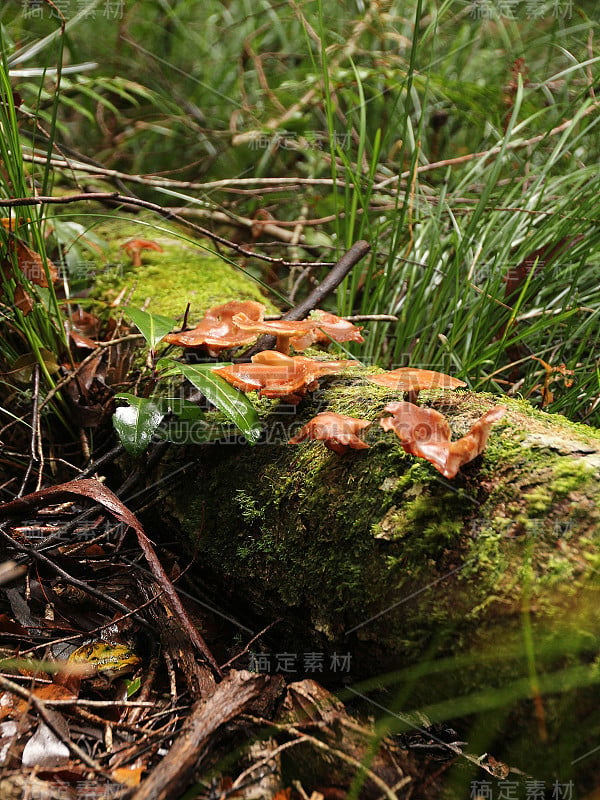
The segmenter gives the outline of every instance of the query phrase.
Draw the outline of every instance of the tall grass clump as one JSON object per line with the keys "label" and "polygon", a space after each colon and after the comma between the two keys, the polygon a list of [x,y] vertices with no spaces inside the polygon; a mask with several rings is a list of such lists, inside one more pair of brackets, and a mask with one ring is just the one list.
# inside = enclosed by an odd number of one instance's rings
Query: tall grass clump
{"label": "tall grass clump", "polygon": [[[354,151],[331,150],[331,176],[344,189],[335,194],[335,239],[345,246],[358,237],[377,242],[377,254],[366,269],[356,271],[337,294],[341,313],[396,314],[398,322],[370,326],[366,357],[385,366],[417,365],[457,372],[475,388],[519,392],[573,418],[597,421],[599,397],[600,291],[598,285],[600,231],[597,224],[599,117],[594,85],[600,59],[566,51],[568,37],[579,39],[586,23],[561,27],[557,19],[540,34],[528,26],[500,20],[494,27],[499,41],[507,44],[504,76],[497,73],[497,57],[479,80],[476,76],[491,55],[485,27],[456,13],[457,4],[448,2],[435,9],[417,1],[401,65],[395,70],[394,87],[383,89],[393,126],[377,111],[378,95],[368,74],[353,62],[354,77],[342,90],[324,92],[331,141],[335,135],[334,113],[343,108]],[[320,53],[324,76],[329,72],[329,52],[324,42]],[[456,33],[453,43],[444,41],[448,28]],[[329,35],[324,24],[320,31],[322,41]],[[399,169],[389,162],[393,149]],[[548,48],[556,57],[548,64]]]}
{"label": "tall grass clump", "polygon": [[[3,334],[0,341],[0,355],[4,398],[15,393],[25,399],[29,395],[32,375],[37,373],[39,400],[56,385],[60,361],[68,355],[67,341],[53,280],[53,276],[46,252],[44,217],[43,208],[38,205],[9,206],[1,202],[17,198],[27,199],[33,196],[35,182],[42,184],[42,175],[33,175],[26,169],[22,154],[18,120],[20,99],[13,91],[8,75],[7,61],[3,56],[0,68],[0,155],[2,166],[0,173],[0,215],[4,218],[0,233],[1,262],[0,285],[0,308]],[[67,426],[65,408],[58,394],[50,407]],[[10,418],[15,418],[13,411],[4,407],[2,412]]]}
{"label": "tall grass clump", "polygon": [[[373,245],[370,260],[357,266],[329,303],[340,314],[385,315],[388,319],[365,323],[365,344],[355,351],[362,360],[388,368],[409,365],[443,370],[465,379],[473,389],[524,396],[549,411],[600,425],[600,228],[598,218],[600,139],[599,58],[593,55],[594,3],[579,2],[572,16],[557,14],[554,0],[540,0],[529,18],[522,3],[513,17],[476,18],[476,2],[420,0],[361,3],[188,0],[128,3],[121,18],[74,16],[80,36],[68,35],[48,16],[26,20],[20,3],[9,0],[0,10],[4,59],[0,79],[0,212],[10,221],[0,229],[3,398],[16,390],[25,401],[19,409],[3,404],[2,413],[28,433],[32,393],[47,394],[56,385],[60,360],[69,358],[64,326],[46,252],[46,209],[37,205],[9,208],[6,201],[81,183],[102,189],[116,185],[227,233],[251,239],[252,246],[294,260],[332,260],[360,238]],[[469,747],[475,752],[493,751],[494,735],[513,708],[540,693],[561,723],[560,706],[572,688],[594,686],[598,679],[592,645],[576,633],[534,643],[524,597],[521,636],[482,649],[478,661],[442,658],[447,642],[435,641],[417,665],[355,688],[355,695],[374,707],[386,695],[381,733],[405,733],[407,715],[421,713],[440,725],[459,716],[470,720]],[[318,269],[263,268],[257,260],[248,267],[290,305],[325,274]],[[482,690],[443,697],[445,675],[461,671],[472,674],[495,663],[511,679]],[[24,274],[15,237],[39,256],[47,287],[37,285]],[[264,219],[295,235],[273,242],[260,233]],[[579,754],[571,737],[564,744],[570,774]],[[21,110],[9,77],[10,65],[25,103]],[[51,166],[50,158],[69,153],[69,166]],[[469,788],[458,774],[455,796],[465,796]],[[53,409],[65,420],[65,409],[58,394]],[[434,684],[440,695],[435,702],[424,698]],[[64,208],[58,227],[74,213]],[[513,749],[534,746],[519,738]]]}

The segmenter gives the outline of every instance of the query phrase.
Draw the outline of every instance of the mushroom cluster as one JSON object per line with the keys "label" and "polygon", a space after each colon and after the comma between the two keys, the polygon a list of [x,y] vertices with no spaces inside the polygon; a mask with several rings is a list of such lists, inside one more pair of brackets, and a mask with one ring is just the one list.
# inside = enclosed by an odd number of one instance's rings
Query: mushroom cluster
{"label": "mushroom cluster", "polygon": [[451,441],[451,430],[446,418],[438,412],[432,409],[421,408],[409,402],[394,402],[385,406],[384,410],[393,416],[380,419],[380,425],[386,431],[393,430],[398,437],[405,452],[428,460],[445,478],[454,478],[462,465],[474,459],[485,449],[492,424],[502,418],[507,410],[505,406],[495,406],[474,423],[467,434],[455,441]]}
{"label": "mushroom cluster", "polygon": [[[196,328],[166,335],[165,342],[187,348],[203,348],[214,358],[224,351],[253,343],[261,334],[276,336],[276,350],[262,350],[253,356],[250,362],[212,368],[213,372],[243,392],[257,391],[261,397],[277,399],[296,405],[310,391],[314,390],[322,376],[336,373],[357,363],[350,360],[321,361],[301,355],[290,356],[290,349],[300,352],[315,343],[363,341],[360,329],[348,321],[318,309],[308,318],[300,321],[264,319],[265,306],[255,301],[234,301],[209,309]],[[466,435],[453,442],[449,422],[440,412],[416,405],[419,391],[429,389],[454,389],[466,386],[464,381],[436,371],[405,367],[366,377],[368,381],[404,394],[404,402],[390,402],[383,410],[391,415],[378,420],[382,429],[395,432],[406,453],[426,459],[446,478],[454,478],[460,467],[478,456],[486,446],[491,426],[505,414],[505,406],[496,406],[474,423]],[[333,412],[324,412],[315,416],[288,441],[292,445],[311,439],[321,441],[327,448],[340,455],[370,446],[359,435],[373,422]]]}
{"label": "mushroom cluster", "polygon": [[332,340],[338,342],[354,341],[359,342],[364,342],[359,329],[350,322],[327,312],[316,310],[311,318],[298,321],[283,320],[269,321],[254,321],[250,319],[243,313],[237,314],[232,321],[240,328],[257,335],[268,334],[276,336],[276,349],[285,354],[289,354],[291,346],[298,352],[306,349],[315,343],[327,343]]}
{"label": "mushroom cluster", "polygon": [[232,385],[245,392],[258,391],[261,396],[280,399],[291,404],[297,404],[307,392],[316,388],[319,378],[325,375],[333,374],[355,364],[353,360],[320,361],[302,356],[289,356],[277,351],[265,350],[253,356],[251,363],[241,363],[213,369],[214,373],[221,376]]}
{"label": "mushroom cluster", "polygon": [[344,342],[350,341],[363,342],[360,329],[348,321],[324,311],[317,310],[307,319],[298,321],[280,320],[264,321],[265,306],[255,301],[232,301],[208,310],[199,324],[193,329],[177,333],[168,334],[165,338],[165,342],[188,348],[204,347],[212,357],[219,355],[222,351],[253,343],[262,333],[276,336],[276,350],[288,356],[291,347],[299,353],[315,343]]}
{"label": "mushroom cluster", "polygon": [[[446,478],[454,478],[461,467],[481,454],[485,448],[492,425],[503,417],[506,411],[505,406],[495,406],[472,425],[468,433],[454,442],[451,438],[452,434],[448,421],[444,415],[433,409],[421,407],[406,400],[402,402],[391,402],[383,410],[391,415],[380,419],[378,424],[386,431],[393,431],[400,440],[402,447],[406,453],[426,459]],[[328,412],[315,415],[288,443],[295,444],[311,439],[322,441],[330,450],[342,455],[352,449],[364,449],[369,447],[359,436],[360,431],[372,424],[368,421],[344,415]],[[439,372],[412,368],[402,368],[367,377],[368,380],[382,386],[406,393],[409,399],[415,401],[420,390],[436,388],[453,389],[466,386],[465,382]]]}
{"label": "mushroom cluster", "polygon": [[222,351],[253,343],[257,336],[242,329],[234,323],[233,318],[241,314],[252,321],[259,321],[263,319],[265,306],[255,301],[232,301],[209,309],[199,324],[193,329],[177,333],[168,334],[164,339],[167,343],[176,345],[186,348],[205,348],[210,356],[217,357]]}
{"label": "mushroom cluster", "polygon": [[[393,415],[379,419],[380,426],[386,431],[393,431],[400,440],[402,447],[406,453],[426,459],[446,478],[454,478],[460,467],[476,458],[485,448],[492,425],[503,417],[506,411],[505,406],[495,406],[472,425],[468,433],[455,441],[451,440],[451,429],[444,415],[432,409],[419,407],[411,402],[390,402],[383,410]],[[329,412],[316,415],[287,443],[296,444],[309,439],[322,441],[326,447],[341,455],[345,454],[349,449],[365,449],[369,447],[357,434],[373,423],[369,421]]]}

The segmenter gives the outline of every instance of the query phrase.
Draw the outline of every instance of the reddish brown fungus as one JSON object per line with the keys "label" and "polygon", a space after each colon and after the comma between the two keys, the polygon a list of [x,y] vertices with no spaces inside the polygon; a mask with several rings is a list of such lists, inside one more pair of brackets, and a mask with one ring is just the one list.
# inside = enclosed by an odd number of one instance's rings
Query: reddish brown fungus
{"label": "reddish brown fungus", "polygon": [[290,340],[310,330],[311,324],[304,321],[289,321],[285,320],[265,321],[256,321],[250,320],[245,314],[241,313],[234,318],[234,323],[243,330],[252,333],[256,336],[263,334],[268,334],[276,336],[276,349],[285,355],[289,354],[290,348]]}
{"label": "reddish brown fungus", "polygon": [[367,376],[368,380],[379,385],[408,393],[408,400],[415,402],[420,391],[434,388],[447,389],[453,389],[466,386],[466,383],[451,376],[435,371],[407,367],[398,369],[380,374]]}
{"label": "reddish brown fungus", "polygon": [[293,404],[297,404],[308,390],[316,387],[316,381],[307,375],[300,365],[296,365],[292,368],[284,365],[279,366],[257,363],[240,364],[214,369],[215,374],[219,375],[237,388],[245,392],[252,391],[258,391],[261,397],[278,398]]}
{"label": "reddish brown fungus", "polygon": [[151,250],[159,252],[163,252],[163,248],[157,243],[151,240],[139,239],[134,238],[127,241],[120,246],[129,255],[132,260],[132,265],[135,267],[139,267],[142,263],[141,256],[142,250]]}
{"label": "reddish brown fungus", "polygon": [[218,356],[221,351],[252,343],[257,338],[254,333],[242,330],[232,321],[237,314],[243,314],[249,319],[256,321],[262,320],[266,306],[254,301],[231,301],[208,310],[200,323],[193,329],[178,333],[168,334],[165,338],[165,342],[184,347],[206,347],[210,356]]}
{"label": "reddish brown fungus", "polygon": [[505,406],[496,406],[474,423],[469,432],[463,437],[452,443],[450,426],[443,415],[432,409],[421,408],[409,402],[389,403],[385,408],[393,416],[380,419],[380,426],[386,431],[393,430],[400,440],[405,452],[426,459],[442,474],[447,478],[454,478],[462,465],[474,459],[485,449],[492,424],[502,418],[507,410]]}
{"label": "reddish brown fungus", "polygon": [[370,425],[371,421],[358,419],[350,416],[329,412],[324,412],[317,415],[301,428],[299,432],[288,441],[292,444],[297,444],[307,439],[323,441],[326,447],[338,454],[343,455],[350,449],[368,449],[369,445],[359,438],[360,431]]}
{"label": "reddish brown fungus", "polygon": [[252,331],[257,335],[262,334],[269,334],[277,337],[276,349],[285,354],[289,354],[290,345],[297,351],[302,351],[314,343],[327,343],[331,340],[340,342],[349,341],[363,341],[359,328],[347,321],[332,314],[318,310],[313,318],[297,321],[281,320],[253,322],[240,313],[233,321],[243,330]]}
{"label": "reddish brown fungus", "polygon": [[350,360],[341,360],[321,361],[304,356],[287,356],[277,351],[270,351],[266,350],[259,353],[252,357],[252,363],[267,364],[281,366],[287,366],[293,369],[300,368],[304,369],[307,374],[311,375],[315,378],[330,374],[334,374],[348,367],[355,366],[357,362]]}
{"label": "reddish brown fungus", "polygon": [[212,370],[241,391],[258,391],[262,397],[278,398],[296,405],[306,393],[316,387],[318,378],[324,375],[334,373],[354,364],[354,361],[343,361],[321,362],[301,356],[291,357],[276,351],[262,351],[251,358],[253,363],[237,364]]}
{"label": "reddish brown fungus", "polygon": [[336,342],[344,342],[353,341],[362,343],[364,340],[360,332],[361,328],[354,325],[349,321],[328,312],[316,309],[306,321],[312,323],[313,327],[304,334],[292,338],[290,343],[296,351],[302,351],[315,343],[320,344],[327,344],[332,340]]}
{"label": "reddish brown fungus", "polygon": [[402,443],[414,441],[425,442],[442,442],[450,440],[451,432],[448,422],[444,415],[432,409],[420,407],[408,402],[393,402],[385,406],[384,411],[389,412],[393,416],[380,419],[380,426],[386,431],[393,430],[400,439]]}

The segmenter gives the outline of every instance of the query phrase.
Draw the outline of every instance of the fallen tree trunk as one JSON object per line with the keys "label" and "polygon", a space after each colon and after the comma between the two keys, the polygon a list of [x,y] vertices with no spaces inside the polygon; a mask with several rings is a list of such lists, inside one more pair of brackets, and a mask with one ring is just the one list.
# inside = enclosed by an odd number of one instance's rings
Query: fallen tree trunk
{"label": "fallen tree trunk", "polygon": [[[446,480],[427,462],[404,453],[396,437],[373,425],[365,437],[372,447],[338,457],[317,441],[288,446],[287,439],[314,414],[327,410],[374,420],[397,394],[367,382],[359,371],[335,379],[292,412],[274,404],[264,411],[265,441],[253,447],[238,444],[174,451],[174,460],[197,459],[169,496],[168,517],[184,530],[196,550],[199,569],[217,579],[223,593],[244,604],[250,620],[286,619],[261,646],[259,669],[285,672],[276,656],[296,655],[292,671],[322,680],[366,679],[360,693],[384,685],[396,708],[421,709],[437,720],[477,714],[482,750],[490,748],[491,728],[515,703],[530,721],[504,753],[528,772],[541,758],[549,775],[564,780],[575,768],[568,765],[600,740],[598,722],[591,722],[575,736],[566,731],[564,708],[568,692],[579,689],[575,703],[588,707],[584,688],[600,680],[595,662],[600,625],[598,546],[600,538],[600,434],[594,430],[533,409],[524,401],[506,400],[507,414],[493,427],[485,454],[462,468],[455,480]],[[466,433],[474,421],[496,404],[497,398],[482,394],[429,392],[421,396],[422,403],[445,413],[456,438]],[[549,763],[543,741],[561,742],[562,761]],[[322,654],[321,668],[308,668],[306,654]]]}

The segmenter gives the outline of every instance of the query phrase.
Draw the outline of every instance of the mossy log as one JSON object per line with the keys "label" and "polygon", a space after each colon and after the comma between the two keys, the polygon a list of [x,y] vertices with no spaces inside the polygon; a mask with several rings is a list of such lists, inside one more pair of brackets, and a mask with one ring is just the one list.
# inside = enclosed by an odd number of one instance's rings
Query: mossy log
{"label": "mossy log", "polygon": [[[232,261],[217,255],[211,242],[195,239],[182,227],[144,212],[135,216],[104,212],[102,216],[97,218],[88,213],[89,220],[98,220],[93,228],[95,235],[104,245],[104,251],[91,253],[96,277],[93,295],[100,303],[112,302],[124,292],[129,306],[146,308],[149,312],[181,319],[189,302],[188,323],[196,324],[208,308],[233,300],[252,300],[263,302],[269,314],[278,311],[264,294],[258,281]],[[149,239],[160,247],[161,251],[143,250],[140,265],[134,266],[122,246],[130,239]]]}
{"label": "mossy log", "polygon": [[[600,432],[533,409],[525,400],[501,399],[508,412],[494,427],[484,454],[462,468],[455,480],[444,479],[429,463],[404,453],[395,435],[373,424],[365,436],[371,448],[338,456],[316,441],[290,446],[286,440],[313,415],[325,409],[376,421],[395,394],[366,381],[363,372],[354,370],[321,382],[321,389],[295,408],[260,401],[265,431],[264,441],[252,447],[238,443],[173,451],[173,460],[194,459],[194,466],[180,477],[161,516],[176,520],[193,546],[199,566],[257,627],[283,616],[263,646],[273,652],[312,650],[350,652],[352,659],[351,679],[372,679],[371,686],[387,686],[388,697],[405,697],[404,707],[419,708],[437,719],[476,714],[487,750],[500,709],[524,702],[532,722],[517,748],[516,764],[526,770],[542,753],[541,740],[560,741],[562,761],[544,766],[553,775],[600,741],[599,721],[590,722],[565,744],[565,702],[569,691],[576,688],[578,697],[600,679],[595,663],[600,629],[599,576],[600,556]],[[447,415],[455,438],[465,434],[475,420],[499,402],[490,395],[462,391],[422,393],[420,402]]]}

